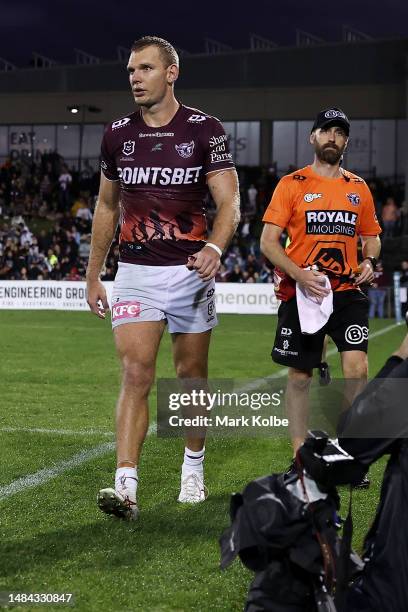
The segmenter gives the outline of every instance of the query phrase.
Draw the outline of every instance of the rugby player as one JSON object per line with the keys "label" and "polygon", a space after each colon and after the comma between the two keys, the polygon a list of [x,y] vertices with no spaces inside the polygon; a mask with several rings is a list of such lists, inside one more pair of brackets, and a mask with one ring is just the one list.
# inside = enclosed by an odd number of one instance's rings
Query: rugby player
{"label": "rugby player", "polygon": [[[158,37],[146,36],[133,43],[127,67],[130,85],[138,110],[111,123],[105,130],[101,150],[101,178],[99,195],[93,222],[91,249],[87,271],[88,304],[93,313],[103,319],[109,307],[100,275],[119,221],[120,227],[119,265],[113,288],[111,315],[116,347],[123,371],[122,384],[116,410],[117,466],[114,488],[102,489],[98,495],[98,505],[106,513],[132,520],[138,515],[137,501],[138,466],[143,443],[148,429],[148,395],[154,380],[157,354],[166,323],[172,338],[173,359],[177,376],[182,379],[206,378],[208,373],[208,355],[211,331],[217,323],[214,295],[214,278],[219,268],[222,252],[229,243],[239,222],[239,190],[237,176],[222,125],[218,120],[202,111],[182,105],[174,96],[174,85],[179,73],[179,57],[170,43]],[[187,436],[181,479],[180,502],[195,503],[205,500],[203,468],[204,436]],[[216,213],[210,238],[206,241],[206,223],[204,201],[208,188],[216,205]]]}
{"label": "rugby player", "polygon": [[[358,379],[360,383],[354,386],[353,395],[365,385],[368,372],[367,350],[368,344],[368,301],[359,286],[372,282],[381,244],[378,235],[381,231],[375,212],[372,196],[364,180],[341,167],[342,156],[347,146],[351,124],[341,108],[328,108],[318,114],[311,130],[310,142],[314,149],[314,160],[312,164],[283,177],[277,186],[263,218],[265,224],[261,238],[261,251],[275,266],[275,286],[278,298],[282,300],[278,314],[278,323],[275,340],[271,355],[274,361],[289,368],[286,404],[291,426],[292,445],[295,453],[303,441],[307,431],[308,397],[312,369],[318,367],[321,358],[325,334],[330,336],[340,352],[343,375],[346,379]],[[301,333],[295,293],[297,283],[313,296],[323,298],[331,291],[322,285],[322,274],[328,275],[333,292],[333,312],[325,326],[316,334],[306,335]],[[285,227],[290,238],[290,245],[284,250],[280,243],[280,237]],[[362,243],[362,263],[358,269],[357,252],[359,237]]]}

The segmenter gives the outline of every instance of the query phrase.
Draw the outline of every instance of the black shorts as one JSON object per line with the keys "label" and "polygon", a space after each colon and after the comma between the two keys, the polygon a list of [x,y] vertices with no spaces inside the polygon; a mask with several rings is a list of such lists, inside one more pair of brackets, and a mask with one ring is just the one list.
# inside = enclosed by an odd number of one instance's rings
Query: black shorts
{"label": "black shorts", "polygon": [[301,334],[296,297],[286,302],[282,302],[278,311],[278,323],[274,345],[271,354],[273,361],[282,365],[303,370],[309,370],[317,367],[321,360],[325,334],[330,336],[336,345],[339,352],[357,350],[367,352],[368,344],[368,299],[363,293],[357,290],[347,290],[333,293],[333,312],[325,326],[315,334]]}

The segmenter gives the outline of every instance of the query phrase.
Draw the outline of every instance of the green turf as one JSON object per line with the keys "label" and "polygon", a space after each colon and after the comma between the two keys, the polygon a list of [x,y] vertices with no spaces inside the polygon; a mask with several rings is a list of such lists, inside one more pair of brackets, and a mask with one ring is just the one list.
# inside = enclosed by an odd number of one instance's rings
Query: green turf
{"label": "green turf", "polygon": [[[218,537],[228,523],[229,492],[241,489],[250,479],[285,467],[291,454],[287,439],[211,438],[207,443],[206,478],[210,491],[208,501],[196,507],[186,507],[176,504],[182,448],[182,440],[158,439],[153,435],[147,439],[140,468],[141,484],[139,489],[140,519],[136,524],[123,523],[100,514],[94,501],[99,487],[111,485],[114,465],[114,452],[89,461],[42,485],[21,492],[0,502],[0,591],[71,592],[76,596],[76,610],[90,611],[241,610],[251,575],[238,562],[224,573],[219,570]],[[0,486],[7,485],[18,478],[55,465],[79,453],[114,439],[104,434],[113,431],[113,416],[120,376],[109,324],[87,313],[1,311],[0,315],[1,361],[0,428],[16,428],[20,431],[0,431]],[[214,378],[232,377],[244,379],[266,376],[278,370],[269,357],[276,317],[224,315],[214,333],[210,358],[210,375]],[[369,491],[355,493],[355,546],[361,547],[362,537],[374,513],[384,462],[371,469],[373,485]],[[386,355],[403,338],[403,327],[397,327],[370,341],[370,372],[374,374]],[[157,377],[173,377],[169,338],[165,335],[158,360]],[[70,434],[27,432],[23,428],[63,429],[79,432]],[[390,325],[392,321],[374,321],[370,329],[375,332]],[[334,375],[340,375],[338,357],[330,357]]]}

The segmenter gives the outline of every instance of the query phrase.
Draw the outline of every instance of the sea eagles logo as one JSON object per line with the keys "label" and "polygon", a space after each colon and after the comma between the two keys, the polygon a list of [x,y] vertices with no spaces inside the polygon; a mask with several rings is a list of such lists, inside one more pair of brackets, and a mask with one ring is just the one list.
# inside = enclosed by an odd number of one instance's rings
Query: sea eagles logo
{"label": "sea eagles logo", "polygon": [[126,155],[128,156],[133,154],[135,149],[135,141],[129,140],[130,141],[125,141],[123,144],[122,152]]}
{"label": "sea eagles logo", "polygon": [[360,202],[360,198],[359,194],[355,193],[348,193],[347,196],[348,199],[352,205],[357,206],[358,206]]}
{"label": "sea eagles logo", "polygon": [[175,148],[180,156],[184,158],[188,158],[192,156],[194,148],[194,141],[189,142],[191,143],[182,143],[178,145],[176,143]]}

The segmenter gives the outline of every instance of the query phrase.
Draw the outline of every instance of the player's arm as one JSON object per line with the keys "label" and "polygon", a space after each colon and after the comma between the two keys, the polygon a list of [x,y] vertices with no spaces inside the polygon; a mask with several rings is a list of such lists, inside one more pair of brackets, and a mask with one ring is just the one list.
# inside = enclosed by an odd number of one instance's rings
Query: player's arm
{"label": "player's arm", "polygon": [[355,285],[358,285],[370,283],[374,280],[374,272],[375,272],[373,264],[369,258],[372,257],[376,259],[378,258],[381,250],[381,242],[379,236],[360,236],[362,247],[363,260],[361,264],[361,272],[356,278]]}
{"label": "player's arm", "polygon": [[91,246],[86,275],[87,285],[87,301],[91,311],[100,318],[105,318],[105,311],[109,309],[105,289],[100,279],[100,274],[104,264],[112,242],[114,238],[119,217],[119,203],[120,189],[118,181],[109,181],[101,172],[101,177],[99,193],[93,219],[92,230]]}
{"label": "player's arm", "polygon": [[287,256],[284,249],[281,244],[280,240],[283,230],[280,226],[266,222],[261,237],[260,245],[261,251],[269,261],[287,274],[306,289],[310,293],[319,297],[325,297],[330,291],[322,286],[322,274],[317,271],[311,270],[306,270],[300,267]]}
{"label": "player's arm", "polygon": [[[213,224],[213,229],[208,242],[216,246],[222,251],[228,246],[237,228],[240,218],[240,202],[238,178],[235,169],[220,170],[222,171],[210,172],[207,176],[207,182],[209,190],[216,206],[216,213]],[[206,246],[188,260],[187,267],[196,269],[200,277],[205,281],[209,280],[215,276],[220,266],[221,256],[217,250],[210,246]]]}

